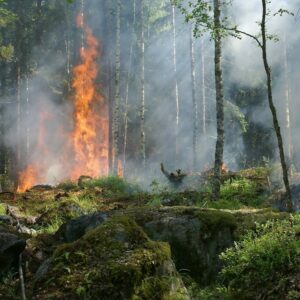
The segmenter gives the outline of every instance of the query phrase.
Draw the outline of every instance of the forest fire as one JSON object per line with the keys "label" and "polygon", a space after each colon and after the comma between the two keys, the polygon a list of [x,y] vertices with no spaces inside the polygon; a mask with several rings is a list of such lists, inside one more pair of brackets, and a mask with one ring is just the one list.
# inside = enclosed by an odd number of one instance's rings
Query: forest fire
{"label": "forest fire", "polygon": [[[96,61],[99,55],[98,52],[99,45],[97,39],[94,37],[90,28],[84,28],[86,39],[86,48],[81,48],[80,55],[82,63],[75,67],[73,72],[74,76],[72,87],[74,91],[73,103],[74,105],[74,129],[71,135],[71,141],[75,157],[74,166],[69,177],[74,180],[84,174],[92,177],[96,177],[100,175],[108,175],[108,117],[107,119],[108,109],[104,99],[99,93],[95,84],[95,81],[98,75],[98,68]],[[77,24],[80,28],[84,23],[80,16],[77,20]]]}
{"label": "forest fire", "polygon": [[[46,160],[36,160],[28,166],[24,171],[20,173],[19,177],[18,188],[18,192],[22,192],[26,190],[36,184],[42,183],[46,179],[47,171],[47,164]],[[46,112],[41,112],[39,116],[37,141],[36,150],[45,158],[49,156],[49,152],[46,141],[47,139],[47,132],[46,128],[47,126],[47,122],[53,122],[53,116]]]}
{"label": "forest fire", "polygon": [[[64,136],[63,149],[60,153],[51,153],[51,148],[47,147],[47,130],[45,125],[45,121],[49,121],[49,116],[43,112],[40,113],[40,118],[38,133],[38,140],[34,151],[39,153],[38,158],[33,157],[34,162],[29,165],[19,176],[18,188],[18,192],[23,192],[34,185],[46,183],[49,168],[50,168],[49,162],[53,161],[54,156],[56,159],[55,164],[61,164],[64,172],[62,179],[67,179],[76,180],[79,176],[84,175],[94,177],[103,176],[107,176],[109,171],[109,130],[108,109],[107,104],[103,96],[99,93],[96,81],[99,74],[99,68],[97,62],[99,55],[99,41],[94,37],[90,28],[84,25],[82,18],[78,17],[76,25],[84,30],[85,42],[85,47],[80,48],[80,57],[81,61],[78,65],[74,67],[72,84],[73,92],[71,99],[71,103],[73,107],[73,129],[69,133],[64,129],[53,137],[53,132],[50,132],[52,138],[60,139],[62,134]],[[50,121],[55,122],[55,118]]]}

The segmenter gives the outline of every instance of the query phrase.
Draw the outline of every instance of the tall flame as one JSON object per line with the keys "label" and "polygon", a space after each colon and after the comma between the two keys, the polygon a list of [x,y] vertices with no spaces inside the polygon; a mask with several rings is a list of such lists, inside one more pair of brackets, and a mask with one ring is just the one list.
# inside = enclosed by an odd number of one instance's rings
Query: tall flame
{"label": "tall flame", "polygon": [[[97,87],[95,81],[98,75],[98,66],[96,62],[99,55],[98,51],[99,47],[98,40],[94,37],[90,28],[85,27],[86,47],[80,49],[81,64],[75,67],[73,72],[74,76],[72,85],[74,92],[74,96],[73,100],[74,104],[74,129],[71,136],[72,144],[75,154],[75,162],[70,175],[71,179],[76,179],[81,175],[87,175],[92,177],[96,177],[100,175],[108,175],[108,118],[107,120],[108,111],[106,103],[102,95],[97,91]],[[77,26],[84,27],[82,18],[78,17],[77,22]]]}
{"label": "tall flame", "polygon": [[55,150],[50,151],[46,141],[47,131],[46,121],[54,122],[57,120],[41,111],[38,133],[38,141],[34,152],[41,154],[32,156],[33,163],[28,166],[19,176],[18,191],[22,192],[31,187],[37,184],[45,183],[49,169],[53,161],[61,167],[64,171],[63,177],[58,179],[63,179],[68,178],[75,180],[81,175],[85,175],[93,177],[103,176],[107,176],[109,172],[109,133],[108,106],[96,83],[99,72],[97,61],[99,57],[99,43],[93,35],[92,30],[84,24],[82,17],[77,17],[77,26],[83,29],[85,40],[85,47],[80,48],[80,64],[74,67],[72,84],[73,94],[71,98],[73,107],[73,128],[65,138],[64,132],[64,128],[53,137],[54,132],[50,132],[52,138],[60,139],[63,134],[64,138],[63,150],[60,154]]}
{"label": "tall flame", "polygon": [[[44,160],[36,160],[29,165],[28,165],[26,169],[19,174],[18,189],[18,193],[26,190],[34,185],[43,183],[46,179],[48,166],[47,167],[47,162],[44,158]],[[46,139],[47,131],[46,133],[47,122],[52,122],[53,116],[46,112],[41,112],[39,116],[38,125],[38,129],[36,150],[40,155],[38,156],[46,158],[49,157],[49,150],[47,146]]]}

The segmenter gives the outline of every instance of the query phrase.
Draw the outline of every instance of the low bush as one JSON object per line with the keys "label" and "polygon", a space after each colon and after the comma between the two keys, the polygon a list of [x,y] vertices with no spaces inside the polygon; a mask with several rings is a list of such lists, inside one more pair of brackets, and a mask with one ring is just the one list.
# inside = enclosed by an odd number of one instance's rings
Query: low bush
{"label": "low bush", "polygon": [[263,225],[257,225],[256,230],[247,234],[243,240],[228,250],[220,256],[225,266],[220,273],[220,277],[224,285],[235,295],[236,299],[292,299],[292,295],[300,293],[300,270],[299,266],[300,262],[300,217],[296,216],[284,221],[270,221]]}
{"label": "low bush", "polygon": [[102,177],[97,179],[89,180],[83,183],[83,186],[87,188],[94,188],[96,187],[104,190],[102,194],[106,197],[125,196],[136,194],[140,192],[141,192],[141,190],[137,184],[127,182],[127,181],[120,177],[110,176],[108,177]]}

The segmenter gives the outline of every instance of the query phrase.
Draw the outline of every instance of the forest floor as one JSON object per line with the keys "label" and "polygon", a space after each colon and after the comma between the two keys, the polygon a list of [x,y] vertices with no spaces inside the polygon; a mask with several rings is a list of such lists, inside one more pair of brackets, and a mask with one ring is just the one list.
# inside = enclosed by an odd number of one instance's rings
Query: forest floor
{"label": "forest floor", "polygon": [[[145,192],[137,185],[116,177],[81,180],[77,183],[64,182],[55,187],[47,186],[38,186],[20,194],[0,193],[0,299],[20,299],[22,280],[19,275],[21,264],[24,275],[24,287],[28,299],[219,299],[300,299],[300,272],[298,267],[300,260],[300,216],[278,211],[284,207],[284,200],[282,191],[270,187],[271,170],[262,168],[241,171],[223,182],[220,201],[211,201],[209,178],[204,180],[197,175],[189,176],[182,187],[174,189],[153,181],[151,191]],[[22,252],[22,265],[19,257]]]}

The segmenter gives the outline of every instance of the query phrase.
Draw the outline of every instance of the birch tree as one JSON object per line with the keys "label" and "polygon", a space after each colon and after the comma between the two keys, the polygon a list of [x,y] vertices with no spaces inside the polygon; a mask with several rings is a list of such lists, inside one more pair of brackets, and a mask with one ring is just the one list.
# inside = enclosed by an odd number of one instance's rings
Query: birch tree
{"label": "birch tree", "polygon": [[120,32],[121,28],[120,20],[121,8],[121,4],[120,0],[116,4],[116,35],[115,58],[115,95],[114,99],[113,120],[113,156],[112,160],[113,174],[117,175],[118,169],[118,162],[120,150],[119,149],[120,122],[120,102],[121,98],[120,93],[120,80],[121,58]]}
{"label": "birch tree", "polygon": [[140,35],[140,51],[141,59],[140,63],[141,67],[140,74],[140,126],[140,155],[143,169],[146,165],[146,144],[145,121],[145,25],[144,4],[144,0],[140,0],[140,20],[141,24]]}
{"label": "birch tree", "polygon": [[221,17],[221,0],[213,0],[213,7],[208,1],[200,0],[196,3],[190,2],[188,4],[189,10],[185,7],[181,0],[176,0],[174,1],[186,17],[186,21],[194,23],[194,35],[198,37],[202,35],[204,31],[209,31],[214,41],[215,47],[214,51],[215,75],[216,101],[217,136],[215,151],[214,174],[214,178],[212,187],[213,189],[213,198],[217,200],[220,196],[221,178],[221,172],[223,163],[224,141],[224,100],[223,85],[222,62],[222,38],[224,34]]}
{"label": "birch tree", "polygon": [[190,48],[191,70],[191,74],[192,92],[192,96],[193,118],[193,133],[192,158],[193,167],[194,171],[196,169],[197,161],[198,135],[198,108],[196,96],[196,77],[195,56],[195,44],[193,32],[192,28],[191,26],[190,35]]}
{"label": "birch tree", "polygon": [[176,108],[175,127],[175,158],[177,162],[178,150],[178,145],[179,125],[180,116],[179,97],[178,79],[177,68],[177,41],[176,37],[177,33],[176,22],[176,13],[175,8],[176,8],[174,4],[172,4],[172,25],[173,45],[173,60],[174,80],[175,101]]}

